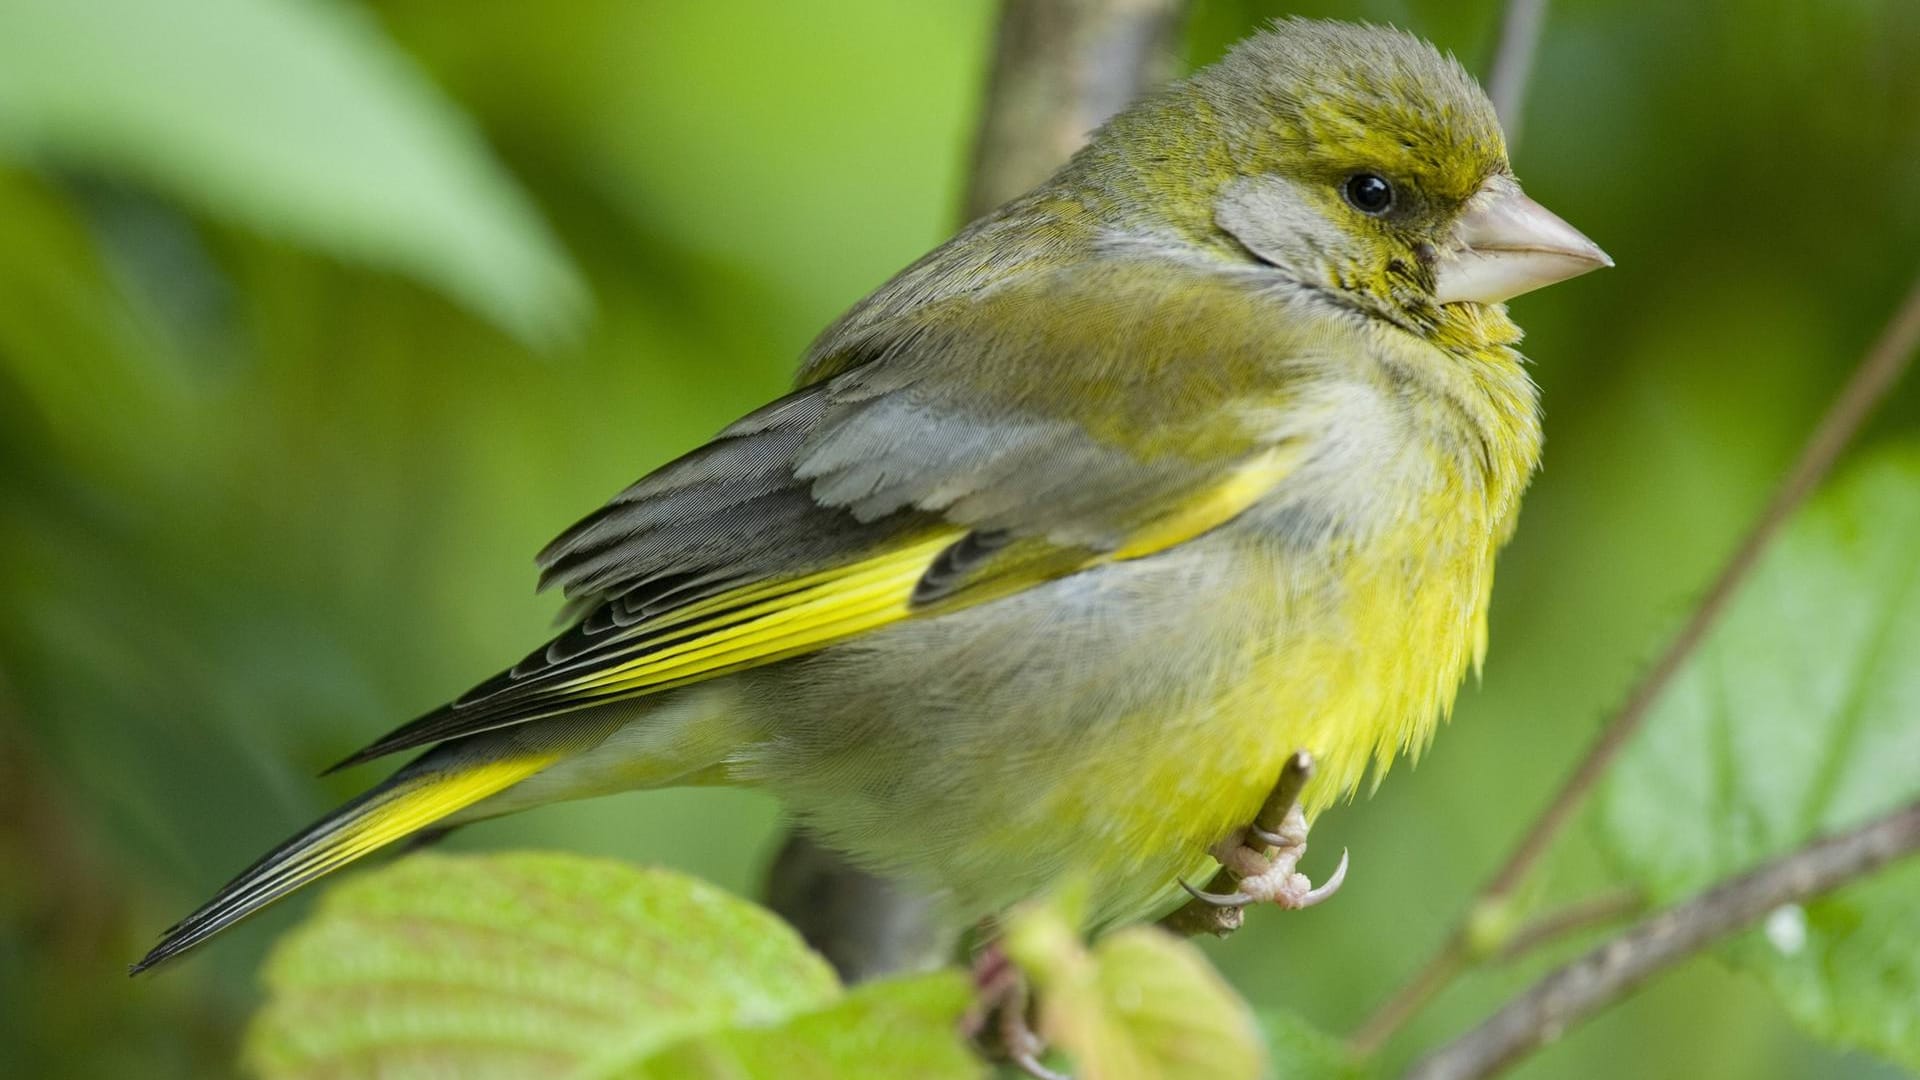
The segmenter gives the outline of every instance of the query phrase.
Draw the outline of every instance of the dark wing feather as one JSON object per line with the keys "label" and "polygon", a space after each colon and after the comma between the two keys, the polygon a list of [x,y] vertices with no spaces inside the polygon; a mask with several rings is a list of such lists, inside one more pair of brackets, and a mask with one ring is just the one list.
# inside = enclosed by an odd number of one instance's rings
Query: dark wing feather
{"label": "dark wing feather", "polygon": [[559,587],[583,612],[567,629],[505,671],[344,759],[330,771],[402,750],[595,704],[596,696],[553,692],[564,684],[681,642],[688,612],[700,613],[700,627],[726,626],[728,596],[739,595],[738,607],[766,600],[764,586],[851,562],[938,523],[928,515],[896,514],[884,522],[863,522],[845,509],[819,504],[792,470],[792,456],[825,412],[826,386],[791,394],[727,427],[715,440],[653,472],[561,535],[539,555],[543,588]]}
{"label": "dark wing feather", "polygon": [[[343,764],[680,684],[608,677],[712,635],[737,635],[772,604],[821,604],[820,574],[872,565],[932,542],[901,600],[900,615],[982,599],[1076,570],[1098,559],[1177,541],[1238,511],[1244,483],[1224,502],[1211,493],[1264,448],[1222,429],[1218,406],[1234,388],[1210,384],[1198,395],[1178,380],[1206,366],[1223,347],[1219,303],[1246,302],[1246,288],[1187,270],[1156,267],[1172,281],[1066,273],[932,306],[847,346],[870,359],[762,408],[725,429],[714,440],[645,477],[555,540],[541,555],[542,587],[560,587],[581,612],[573,626],[504,673],[348,758]],[[703,677],[831,642],[811,638],[698,674]],[[1257,347],[1273,347],[1285,335],[1256,325]]]}

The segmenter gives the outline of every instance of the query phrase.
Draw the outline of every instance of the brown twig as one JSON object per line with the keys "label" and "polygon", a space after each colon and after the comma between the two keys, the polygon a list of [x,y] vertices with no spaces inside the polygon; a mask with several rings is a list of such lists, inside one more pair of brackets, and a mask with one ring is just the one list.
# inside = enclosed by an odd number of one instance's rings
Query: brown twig
{"label": "brown twig", "polygon": [[1501,963],[1513,962],[1539,948],[1581,931],[1617,922],[1638,914],[1647,907],[1646,899],[1637,889],[1619,889],[1583,899],[1549,912],[1523,925],[1507,938],[1494,958]]}
{"label": "brown twig", "polygon": [[[1045,179],[1069,157],[1093,129],[1168,74],[1173,43],[1185,6],[1184,0],[1003,0],[993,61],[966,199],[965,216],[969,221]],[[915,966],[946,946],[925,900],[856,867],[798,831],[789,835],[769,869],[764,894],[773,908],[785,918],[851,982]]]}
{"label": "brown twig", "polygon": [[993,63],[964,210],[965,219],[974,219],[1043,181],[1066,161],[1101,123],[1172,73],[1172,40],[1180,25],[1185,0],[1002,0]]}
{"label": "brown twig", "polygon": [[[1297,803],[1314,770],[1313,756],[1303,750],[1295,753],[1288,759],[1276,783],[1252,821],[1255,828],[1270,834],[1280,832],[1287,816]],[[1184,936],[1207,934],[1225,936],[1239,929],[1244,920],[1244,907],[1211,904],[1195,898],[1162,919],[1160,925],[1171,932]],[[1228,894],[1240,891],[1241,878],[1223,865],[1209,881],[1204,890],[1210,893]]]}
{"label": "brown twig", "polygon": [[1653,917],[1544,978],[1481,1025],[1418,1062],[1406,1075],[1407,1080],[1473,1080],[1494,1075],[1575,1023],[1620,998],[1644,980],[1718,940],[1752,924],[1777,908],[1819,896],[1920,850],[1920,803],[1919,799],[1894,812],[1848,832],[1815,841],[1790,854],[1715,887],[1689,901]]}
{"label": "brown twig", "polygon": [[829,962],[845,983],[853,984],[894,973],[939,964],[953,951],[952,935],[938,918],[933,901],[852,864],[845,857],[813,840],[806,832],[792,829],[768,867],[761,892],[768,906],[791,924],[805,941]]}
{"label": "brown twig", "polygon": [[1505,133],[1510,148],[1518,142],[1522,123],[1525,97],[1546,18],[1547,0],[1508,0],[1503,11],[1498,40],[1487,80],[1488,92]]}

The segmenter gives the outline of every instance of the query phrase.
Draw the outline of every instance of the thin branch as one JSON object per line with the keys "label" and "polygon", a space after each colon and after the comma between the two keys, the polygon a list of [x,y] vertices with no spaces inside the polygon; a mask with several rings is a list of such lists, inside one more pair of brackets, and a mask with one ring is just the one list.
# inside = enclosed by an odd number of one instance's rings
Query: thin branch
{"label": "thin branch", "polygon": [[1457,928],[1442,948],[1438,950],[1388,997],[1348,1038],[1350,1053],[1357,1058],[1370,1058],[1398,1031],[1457,978],[1473,966],[1477,959],[1462,933]]}
{"label": "thin branch", "polygon": [[[966,201],[968,221],[1044,180],[1070,156],[1093,129],[1167,75],[1185,0],[1003,0],[993,62]],[[927,901],[857,867],[796,831],[789,835],[768,871],[764,894],[773,908],[785,918],[851,982],[918,965],[947,946]]]}
{"label": "thin branch", "polygon": [[1043,181],[1076,151],[1096,127],[1171,74],[1172,46],[1185,6],[1184,0],[1003,0],[985,109],[975,146],[975,160],[963,214],[970,221]]}
{"label": "thin branch", "polygon": [[[1511,932],[1491,958],[1498,963],[1512,963],[1535,950],[1583,930],[1613,923],[1640,913],[1647,903],[1638,890],[1620,889],[1575,902],[1541,916]],[[1478,959],[1479,951],[1464,947],[1443,950],[1370,1019],[1369,1025],[1349,1041],[1357,1055],[1366,1056],[1377,1050],[1380,1044]]]}
{"label": "thin branch", "polygon": [[1510,148],[1518,142],[1522,123],[1525,98],[1546,18],[1547,0],[1508,0],[1503,12],[1498,42],[1488,76],[1488,92],[1504,130]]}
{"label": "thin branch", "polygon": [[1509,936],[1494,958],[1500,963],[1510,963],[1539,948],[1585,930],[1618,922],[1641,913],[1647,906],[1646,899],[1637,889],[1620,889],[1590,897],[1549,912],[1525,924]]}
{"label": "thin branch", "polygon": [[1920,800],[1847,833],[1819,840],[1751,872],[1725,882],[1679,906],[1655,916],[1546,977],[1478,1027],[1418,1062],[1406,1075],[1406,1080],[1473,1080],[1494,1075],[1574,1024],[1618,999],[1645,980],[1720,939],[1753,924],[1773,910],[1826,893],[1920,850]]}
{"label": "thin branch", "polygon": [[1376,1049],[1475,958],[1467,930],[1477,915],[1505,905],[1644,721],[1654,703],[1697,648],[1791,515],[1830,473],[1844,450],[1906,371],[1920,342],[1920,277],[1916,279],[1905,298],[1831,404],[1787,474],[1683,626],[1613,716],[1507,858],[1470,904],[1439,951],[1358,1029],[1351,1042],[1363,1054]]}

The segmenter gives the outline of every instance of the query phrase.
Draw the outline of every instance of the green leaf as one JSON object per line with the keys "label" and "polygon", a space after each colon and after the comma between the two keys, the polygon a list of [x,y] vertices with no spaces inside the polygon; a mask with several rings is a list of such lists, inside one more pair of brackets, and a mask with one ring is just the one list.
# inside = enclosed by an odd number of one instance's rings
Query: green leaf
{"label": "green leaf", "polygon": [[584,311],[584,290],[568,259],[468,120],[364,14],[345,4],[266,0],[87,0],[12,0],[0,6],[0,158],[105,171],[154,185],[205,213],[329,253],[411,274],[524,337],[537,340],[567,329]]}
{"label": "green leaf", "polygon": [[841,995],[831,969],[773,914],[685,875],[602,860],[530,852],[484,857],[417,854],[339,887],[326,896],[317,915],[283,939],[266,967],[270,1001],[252,1024],[243,1058],[251,1071],[263,1077],[356,1076],[566,1077],[633,1060],[685,1036],[736,1025],[766,1025],[831,1004]]}
{"label": "green leaf", "polygon": [[[1625,872],[1659,901],[1676,900],[1826,833],[1857,825],[1920,796],[1920,569],[1920,448],[1909,447],[1876,455],[1807,507],[1789,526],[1717,628],[1656,708],[1602,790],[1601,818],[1605,842]],[[1920,1067],[1920,904],[1920,871],[1910,865],[1807,906],[1776,913],[1768,933],[1747,936],[1722,952],[1735,966],[1757,973],[1776,990],[1797,1020],[1822,1037]]]}
{"label": "green leaf", "polygon": [[1267,1041],[1272,1067],[1268,1075],[1273,1080],[1357,1080],[1369,1074],[1338,1038],[1313,1026],[1297,1014],[1281,1010],[1271,1010],[1262,1012],[1260,1019]]}
{"label": "green leaf", "polygon": [[1017,914],[1009,923],[1005,939],[1007,951],[1029,977],[1039,1004],[1039,1034],[1073,1062],[1073,1074],[1081,1080],[1148,1080],[1161,1077],[1203,1076],[1213,1080],[1261,1077],[1265,1061],[1261,1040],[1250,1010],[1193,945],[1152,926],[1131,927],[1106,936],[1089,950],[1081,944],[1070,920],[1051,907],[1036,907]]}
{"label": "green leaf", "polygon": [[963,1080],[984,1075],[985,1069],[959,1035],[959,1024],[973,997],[971,984],[962,972],[948,971],[930,975],[878,981],[860,986],[830,1008],[796,1017],[774,1028],[741,1028],[688,1038],[631,1067],[603,1074],[621,1080],[737,1080],[762,1077],[783,1080],[837,1080],[844,1077],[897,1077],[915,1080]]}
{"label": "green leaf", "polygon": [[1920,867],[1911,860],[1871,879],[1801,907],[1793,906],[1773,912],[1762,932],[1745,935],[1725,948],[1724,953],[1736,967],[1758,973],[1805,1028],[1839,1045],[1870,1050],[1920,1071],[1920,940],[1920,919],[1914,915],[1915,898],[1920,896]]}

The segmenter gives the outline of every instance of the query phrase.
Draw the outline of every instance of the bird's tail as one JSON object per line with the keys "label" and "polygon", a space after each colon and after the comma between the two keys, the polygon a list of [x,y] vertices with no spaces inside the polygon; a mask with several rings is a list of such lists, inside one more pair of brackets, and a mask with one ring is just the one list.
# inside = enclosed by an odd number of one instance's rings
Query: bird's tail
{"label": "bird's tail", "polygon": [[257,861],[225,886],[210,901],[164,933],[160,942],[130,970],[135,974],[172,959],[299,888],[370,853],[502,791],[553,764],[565,755],[557,750],[526,751],[483,758],[447,747],[428,752],[376,787],[345,804]]}

